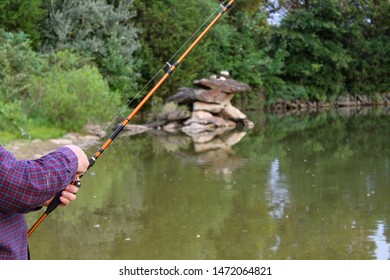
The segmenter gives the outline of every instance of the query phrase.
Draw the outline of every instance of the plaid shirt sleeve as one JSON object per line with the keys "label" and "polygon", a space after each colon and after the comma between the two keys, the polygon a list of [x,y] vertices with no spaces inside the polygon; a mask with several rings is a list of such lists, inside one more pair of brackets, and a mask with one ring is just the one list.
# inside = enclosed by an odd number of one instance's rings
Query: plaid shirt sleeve
{"label": "plaid shirt sleeve", "polygon": [[7,151],[0,145],[0,212],[5,213],[24,213],[31,209],[39,207],[44,202],[66,187],[71,181],[75,179],[78,163],[77,157],[70,149],[63,147],[41,158],[34,160],[17,160],[11,153]]}

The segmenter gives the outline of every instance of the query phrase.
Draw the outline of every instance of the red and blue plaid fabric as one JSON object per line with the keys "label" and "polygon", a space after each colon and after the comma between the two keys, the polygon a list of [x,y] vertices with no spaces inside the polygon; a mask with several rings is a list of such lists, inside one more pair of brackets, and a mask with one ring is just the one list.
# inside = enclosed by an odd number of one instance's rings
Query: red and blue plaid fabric
{"label": "red and blue plaid fabric", "polygon": [[24,215],[29,212],[41,207],[44,202],[52,197],[58,192],[64,189],[71,181],[75,179],[78,163],[76,155],[69,149],[64,147],[41,158],[34,160],[17,160],[11,153],[7,151],[0,145],[0,259],[27,259],[27,227]]}

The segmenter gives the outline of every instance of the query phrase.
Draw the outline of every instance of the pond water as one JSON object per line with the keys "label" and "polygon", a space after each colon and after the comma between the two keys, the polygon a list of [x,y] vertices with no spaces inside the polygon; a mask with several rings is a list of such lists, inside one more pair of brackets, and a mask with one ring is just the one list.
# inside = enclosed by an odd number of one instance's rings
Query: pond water
{"label": "pond water", "polygon": [[[157,133],[118,137],[83,178],[78,200],[68,207],[59,208],[48,217],[29,239],[32,259],[77,259],[182,260],[268,259],[279,260],[296,259],[300,260],[321,259],[390,259],[390,114],[383,109],[371,109],[364,111],[346,111],[279,115],[249,112],[248,116],[256,125],[251,131],[236,131],[214,137],[213,142],[195,144],[192,139],[182,134],[169,136]],[[30,226],[42,212],[26,215]],[[89,148],[87,155],[93,155],[99,147]]]}

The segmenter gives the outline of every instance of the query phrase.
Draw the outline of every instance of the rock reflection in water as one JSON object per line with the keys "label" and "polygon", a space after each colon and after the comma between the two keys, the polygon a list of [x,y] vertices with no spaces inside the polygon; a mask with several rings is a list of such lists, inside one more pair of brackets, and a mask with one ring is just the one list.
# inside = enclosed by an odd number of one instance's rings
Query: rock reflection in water
{"label": "rock reflection in water", "polygon": [[156,138],[167,151],[172,153],[176,157],[180,159],[185,164],[194,164],[200,166],[206,174],[210,172],[224,176],[225,180],[230,181],[230,174],[240,167],[244,166],[248,163],[248,158],[239,158],[235,156],[233,146],[240,142],[245,136],[247,132],[238,130],[230,130],[222,128],[219,128],[212,131],[204,131],[201,133],[190,136],[180,133],[174,134],[161,131],[153,131],[153,134],[158,135]]}

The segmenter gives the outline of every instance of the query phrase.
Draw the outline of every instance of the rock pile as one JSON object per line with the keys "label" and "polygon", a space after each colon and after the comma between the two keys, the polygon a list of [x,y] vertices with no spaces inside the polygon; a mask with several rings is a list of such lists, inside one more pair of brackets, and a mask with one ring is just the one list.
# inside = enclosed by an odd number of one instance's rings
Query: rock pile
{"label": "rock pile", "polygon": [[[175,131],[180,130],[189,135],[193,136],[206,131],[225,130],[231,130],[240,125],[247,128],[253,128],[253,123],[238,109],[232,105],[231,101],[235,94],[247,91],[251,88],[247,85],[236,81],[230,78],[229,73],[222,71],[220,76],[214,75],[207,79],[202,79],[192,82],[198,88],[180,88],[178,93],[172,96],[168,99],[168,103],[161,114],[151,122],[146,125],[153,128],[160,128],[167,131]],[[190,110],[178,109],[179,107],[171,104],[183,105]]]}

